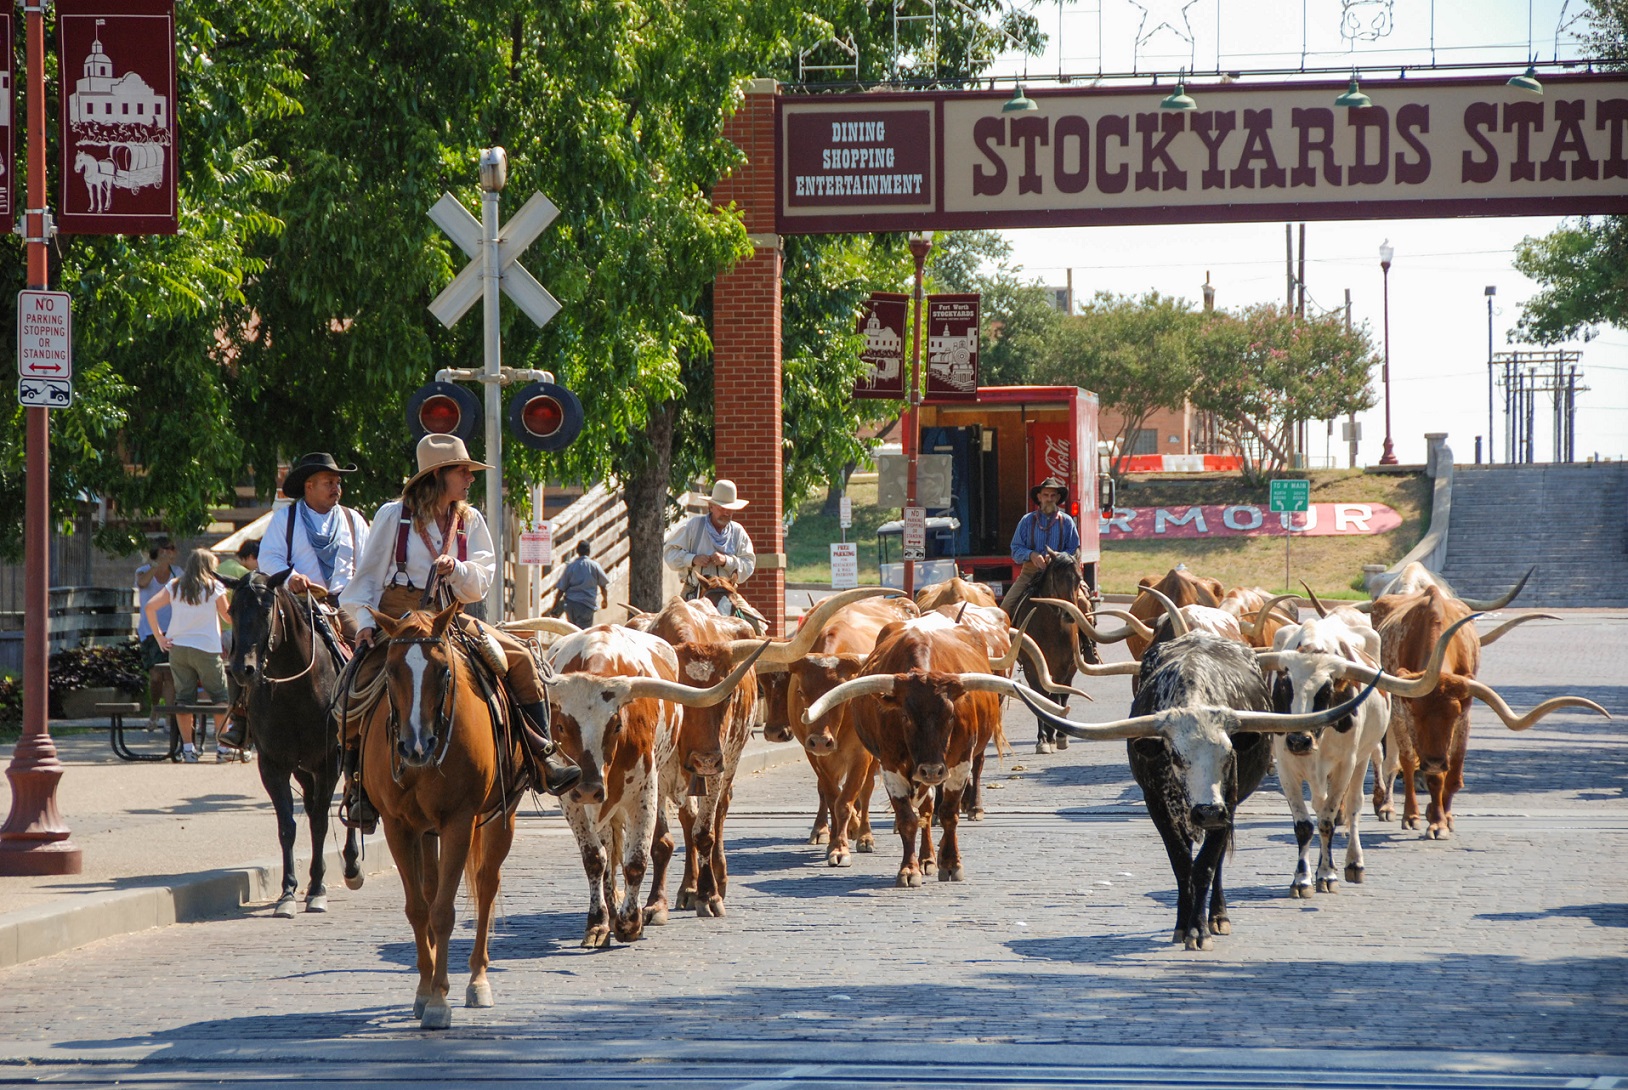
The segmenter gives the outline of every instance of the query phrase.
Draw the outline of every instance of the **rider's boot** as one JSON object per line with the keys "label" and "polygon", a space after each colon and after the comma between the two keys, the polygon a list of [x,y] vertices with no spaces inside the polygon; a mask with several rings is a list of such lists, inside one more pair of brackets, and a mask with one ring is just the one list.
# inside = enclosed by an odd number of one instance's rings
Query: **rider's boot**
{"label": "rider's boot", "polygon": [[245,748],[247,742],[245,721],[240,716],[233,716],[226,727],[222,730],[217,740],[221,746],[233,749],[241,750]]}
{"label": "rider's boot", "polygon": [[376,831],[379,816],[363,789],[359,773],[359,749],[349,748],[343,750],[341,767],[343,791],[340,813],[341,820],[348,827],[356,829],[369,836]]}
{"label": "rider's boot", "polygon": [[580,780],[582,773],[578,765],[557,748],[550,735],[550,717],[546,703],[540,702],[519,705],[522,714],[521,735],[534,766],[541,769],[544,789],[551,795],[560,796],[567,792]]}

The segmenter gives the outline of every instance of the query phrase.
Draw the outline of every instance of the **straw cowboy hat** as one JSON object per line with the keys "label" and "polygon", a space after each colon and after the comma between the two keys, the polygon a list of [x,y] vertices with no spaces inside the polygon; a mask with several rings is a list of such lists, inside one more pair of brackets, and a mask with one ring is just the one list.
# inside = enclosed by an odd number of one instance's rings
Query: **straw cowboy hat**
{"label": "straw cowboy hat", "polygon": [[732,480],[720,479],[714,483],[710,496],[696,494],[702,499],[709,503],[731,511],[739,510],[748,505],[749,501],[738,498],[736,486]]}
{"label": "straw cowboy hat", "polygon": [[462,439],[450,434],[429,433],[417,443],[416,454],[418,470],[404,485],[404,491],[421,478],[447,466],[465,465],[474,470],[490,470],[491,466],[471,458]]}
{"label": "straw cowboy hat", "polygon": [[1066,484],[1056,477],[1049,477],[1030,489],[1031,504],[1039,505],[1039,494],[1042,490],[1051,489],[1059,493],[1058,505],[1061,507],[1067,503],[1069,494]]}
{"label": "straw cowboy hat", "polygon": [[282,494],[292,499],[302,499],[304,484],[314,474],[320,472],[331,472],[339,474],[353,473],[358,469],[355,465],[339,466],[330,453],[322,452],[304,454],[294,465],[285,478],[281,487]]}

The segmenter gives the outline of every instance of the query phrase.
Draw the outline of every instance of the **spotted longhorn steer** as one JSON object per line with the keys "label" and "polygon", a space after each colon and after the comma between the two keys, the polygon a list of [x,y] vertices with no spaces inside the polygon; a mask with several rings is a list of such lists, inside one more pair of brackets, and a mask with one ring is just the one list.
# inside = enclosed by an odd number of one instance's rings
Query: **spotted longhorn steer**
{"label": "spotted longhorn steer", "polygon": [[[991,740],[1003,747],[998,695],[1024,691],[1037,707],[1050,701],[1005,678],[991,673],[983,641],[968,629],[937,613],[885,626],[859,677],[836,686],[813,703],[803,715],[810,724],[850,700],[849,718],[859,739],[879,761],[883,783],[892,803],[904,853],[895,883],[902,887],[921,886],[924,874],[937,867],[941,881],[961,881],[965,875],[957,834],[961,794],[970,782],[974,755]],[[935,788],[942,786],[941,839],[936,860],[931,836]]]}
{"label": "spotted longhorn steer", "polygon": [[[1130,719],[1104,724],[1081,724],[1048,713],[1024,696],[1038,714],[1047,714],[1059,729],[1089,740],[1126,739],[1131,772],[1143,791],[1148,810],[1164,843],[1177,883],[1177,920],[1171,941],[1184,943],[1188,950],[1212,948],[1212,934],[1230,933],[1222,875],[1222,860],[1230,845],[1236,806],[1256,788],[1267,771],[1270,753],[1266,734],[1315,729],[1351,713],[1372,687],[1355,700],[1313,715],[1279,715],[1270,711],[1270,694],[1250,648],[1235,640],[1189,630],[1174,608],[1169,623],[1141,658],[1142,685],[1134,700]],[[1202,833],[1202,843],[1195,858],[1193,848]]]}
{"label": "spotted longhorn steer", "polygon": [[[608,946],[612,932],[623,943],[641,936],[645,919],[637,900],[650,859],[658,811],[658,767],[667,764],[676,748],[685,707],[722,703],[752,666],[749,660],[710,689],[701,690],[678,682],[679,660],[672,647],[655,636],[614,626],[596,626],[555,643],[548,655],[554,674],[546,684],[557,741],[582,769],[581,781],[561,799],[562,809],[577,839],[589,885],[589,908],[583,947]],[[618,897],[615,868],[619,862],[624,883]]]}
{"label": "spotted longhorn steer", "polygon": [[[1478,698],[1494,710],[1511,730],[1524,730],[1549,713],[1564,707],[1586,708],[1610,718],[1605,709],[1585,698],[1570,696],[1550,698],[1523,716],[1517,716],[1493,689],[1474,679],[1480,664],[1480,640],[1472,627],[1458,628],[1448,648],[1438,684],[1422,696],[1399,699],[1394,706],[1384,769],[1376,783],[1374,803],[1383,821],[1397,769],[1404,775],[1404,827],[1417,828],[1420,820],[1413,773],[1422,766],[1430,799],[1426,815],[1426,838],[1447,839],[1453,829],[1452,798],[1463,785],[1463,766],[1470,726],[1469,713],[1472,701]],[[1422,673],[1434,645],[1445,631],[1470,615],[1470,606],[1433,584],[1414,595],[1386,595],[1372,603],[1372,616],[1381,641],[1383,665],[1387,672],[1408,678]]]}

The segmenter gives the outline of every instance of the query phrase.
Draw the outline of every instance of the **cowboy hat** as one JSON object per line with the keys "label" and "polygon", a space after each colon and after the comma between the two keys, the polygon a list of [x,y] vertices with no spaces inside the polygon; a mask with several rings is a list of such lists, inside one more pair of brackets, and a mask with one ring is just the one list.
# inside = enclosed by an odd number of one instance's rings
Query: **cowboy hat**
{"label": "cowboy hat", "polygon": [[494,467],[471,458],[462,439],[453,434],[429,433],[419,440],[416,448],[417,472],[410,477],[404,486],[404,491],[421,478],[447,466],[465,465],[474,470],[488,470]]}
{"label": "cowboy hat", "polygon": [[1042,490],[1051,489],[1059,493],[1058,505],[1062,506],[1067,503],[1069,495],[1068,486],[1056,477],[1049,477],[1030,489],[1031,504],[1038,505],[1039,501],[1039,494]]}
{"label": "cowboy hat", "polygon": [[318,472],[330,472],[341,474],[356,472],[356,465],[338,466],[331,454],[324,452],[316,452],[304,455],[297,461],[286,476],[281,487],[282,494],[292,499],[302,499],[304,495],[303,488],[307,479]]}
{"label": "cowboy hat", "polygon": [[748,505],[749,501],[737,498],[737,490],[734,482],[726,479],[718,479],[714,484],[710,496],[703,496],[706,502],[731,511],[739,510]]}

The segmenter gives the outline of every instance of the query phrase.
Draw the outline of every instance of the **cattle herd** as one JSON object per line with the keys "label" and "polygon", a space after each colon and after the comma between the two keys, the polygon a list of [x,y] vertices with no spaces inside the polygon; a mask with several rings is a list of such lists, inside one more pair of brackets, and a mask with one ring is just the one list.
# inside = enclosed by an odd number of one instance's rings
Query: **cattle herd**
{"label": "cattle herd", "polygon": [[[971,869],[957,834],[960,821],[982,817],[981,776],[987,751],[1007,752],[1001,706],[1013,698],[1035,712],[1040,754],[1082,740],[1125,740],[1130,768],[1170,856],[1178,893],[1173,941],[1201,950],[1230,930],[1221,875],[1237,807],[1276,765],[1299,843],[1290,896],[1335,891],[1343,874],[1333,866],[1334,829],[1345,826],[1344,881],[1363,882],[1364,862],[1358,829],[1366,769],[1376,767],[1373,807],[1379,820],[1393,820],[1392,784],[1402,774],[1404,825],[1443,839],[1453,830],[1452,797],[1461,786],[1471,702],[1481,699],[1515,731],[1564,706],[1606,712],[1581,696],[1557,696],[1518,716],[1477,674],[1480,650],[1526,616],[1479,636],[1472,620],[1509,603],[1521,586],[1495,602],[1464,601],[1422,567],[1412,566],[1376,600],[1329,609],[1306,588],[1316,615],[1302,623],[1285,596],[1223,585],[1180,568],[1142,584],[1128,612],[1097,606],[1070,563],[1019,611],[1015,628],[984,586],[953,579],[909,599],[876,587],[842,592],[813,607],[791,638],[761,639],[743,618],[722,615],[709,602],[672,599],[662,611],[581,631],[546,617],[504,626],[538,635],[556,739],[584,773],[560,802],[580,850],[589,893],[583,947],[633,941],[675,909],[718,918],[726,913],[728,882],[724,829],[736,769],[750,733],[802,745],[817,784],[810,844],[823,845],[830,867],[850,866],[853,853],[875,851],[869,803],[879,775],[902,847],[896,885],[965,880]],[[1076,677],[1130,676],[1130,715],[1112,722],[1080,723],[1066,716]],[[686,848],[675,901],[668,902],[665,877],[676,847],[669,821],[675,814]],[[1132,661],[1104,664],[1096,647],[1125,640]],[[1421,770],[1430,798],[1422,818],[1414,784]],[[1021,659],[1027,685],[1012,676]]]}

